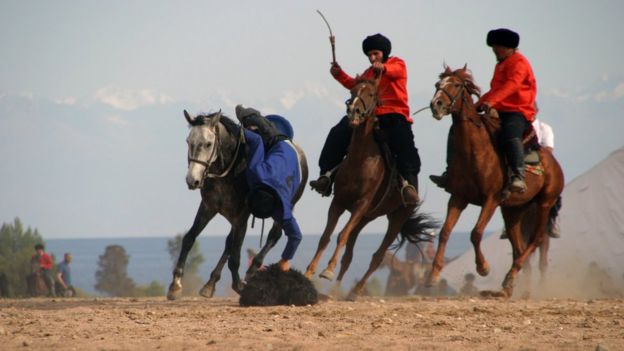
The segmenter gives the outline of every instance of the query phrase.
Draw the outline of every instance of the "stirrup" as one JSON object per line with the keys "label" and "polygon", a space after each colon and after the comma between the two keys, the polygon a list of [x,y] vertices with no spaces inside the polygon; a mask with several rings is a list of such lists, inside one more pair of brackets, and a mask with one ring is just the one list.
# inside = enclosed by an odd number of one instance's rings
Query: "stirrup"
{"label": "stirrup", "polygon": [[[400,190],[401,198],[404,207],[410,206],[413,205],[417,205],[421,202],[420,201],[417,190],[414,186],[410,184],[406,181],[404,181]],[[414,199],[407,199],[407,193],[410,189],[414,189],[413,190],[416,194],[416,198]]]}

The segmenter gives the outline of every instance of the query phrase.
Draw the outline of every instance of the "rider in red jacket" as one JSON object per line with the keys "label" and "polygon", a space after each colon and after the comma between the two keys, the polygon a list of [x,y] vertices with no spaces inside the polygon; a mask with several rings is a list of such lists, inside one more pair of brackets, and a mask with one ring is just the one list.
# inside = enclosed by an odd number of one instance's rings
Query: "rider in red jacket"
{"label": "rider in red jacket", "polygon": [[[520,39],[518,34],[508,29],[501,28],[489,32],[486,39],[487,45],[491,47],[496,57],[497,62],[489,91],[483,95],[477,103],[477,108],[488,113],[491,108],[497,109],[501,122],[501,140],[512,175],[509,189],[513,192],[524,192],[526,188],[524,168],[524,151],[522,141],[523,134],[530,128],[530,122],[534,120],[535,116],[536,81],[530,63],[517,49]],[[445,187],[449,177],[446,172],[440,176],[431,175],[430,179],[440,187]],[[447,164],[452,155],[452,150],[447,147]],[[452,127],[449,134],[449,139],[452,138]],[[453,145],[449,141],[448,146]]]}
{"label": "rider in red jacket", "polygon": [[[362,44],[363,53],[368,57],[371,66],[360,75],[367,79],[373,79],[377,73],[382,73],[378,89],[380,104],[375,111],[380,127],[387,135],[387,143],[397,162],[397,168],[408,184],[402,191],[405,202],[409,204],[415,204],[419,202],[418,193],[418,174],[420,170],[420,157],[414,143],[414,138],[411,128],[412,120],[409,112],[407,88],[407,72],[405,62],[397,57],[390,57],[391,41],[379,33],[366,38]],[[338,166],[345,156],[350,142],[352,131],[348,123],[348,119],[345,115],[337,125],[331,129],[320,155],[319,163],[321,175],[318,179],[310,182],[311,187],[325,196],[330,196],[332,188],[332,172]],[[334,78],[346,88],[350,89],[356,85],[356,79],[346,74],[337,63],[333,63],[330,72]]]}

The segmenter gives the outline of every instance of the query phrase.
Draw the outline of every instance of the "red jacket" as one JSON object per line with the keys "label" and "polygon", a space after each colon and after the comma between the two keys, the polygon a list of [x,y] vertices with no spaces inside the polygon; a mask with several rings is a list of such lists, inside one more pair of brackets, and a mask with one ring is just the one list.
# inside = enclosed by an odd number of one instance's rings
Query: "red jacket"
{"label": "red jacket", "polygon": [[481,97],[478,103],[488,102],[490,106],[501,112],[521,112],[530,123],[535,119],[536,112],[535,107],[535,100],[537,91],[536,82],[530,63],[523,55],[517,51],[501,62],[497,63],[491,83],[491,89]]}
{"label": "red jacket", "polygon": [[[407,69],[404,61],[397,57],[390,57],[384,64],[384,71],[381,77],[378,90],[379,92],[380,104],[375,111],[376,116],[391,113],[397,113],[403,115],[408,122],[412,123],[413,121],[410,115],[407,90]],[[353,88],[356,84],[356,80],[343,71],[341,71],[333,77],[347,89]],[[370,79],[374,79],[374,73],[371,66],[361,74],[362,78]]]}
{"label": "red jacket", "polygon": [[43,269],[48,270],[52,269],[53,265],[53,262],[51,258],[48,254],[44,252],[40,257],[39,255],[39,262],[38,260],[39,266]]}

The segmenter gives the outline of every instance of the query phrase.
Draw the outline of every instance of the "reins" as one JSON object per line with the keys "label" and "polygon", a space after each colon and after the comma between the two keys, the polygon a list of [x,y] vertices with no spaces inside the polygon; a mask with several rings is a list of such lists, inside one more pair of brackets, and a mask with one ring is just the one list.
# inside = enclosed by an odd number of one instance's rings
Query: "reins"
{"label": "reins", "polygon": [[216,156],[217,151],[217,147],[220,143],[220,135],[218,126],[215,130],[216,141],[215,145],[212,150],[211,154],[208,161],[204,161],[192,158],[188,155],[188,162],[198,163],[205,166],[204,178],[222,178],[228,175],[233,168],[238,158],[241,146],[244,142],[244,133],[242,127],[239,128],[239,135],[237,141],[236,148],[234,154],[230,163],[225,170],[220,173],[215,173],[209,172],[209,168],[214,160]]}

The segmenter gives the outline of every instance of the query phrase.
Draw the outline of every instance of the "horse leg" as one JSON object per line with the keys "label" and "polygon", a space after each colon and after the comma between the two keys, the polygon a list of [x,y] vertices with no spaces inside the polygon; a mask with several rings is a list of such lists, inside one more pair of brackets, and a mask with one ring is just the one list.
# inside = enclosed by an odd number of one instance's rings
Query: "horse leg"
{"label": "horse leg", "polygon": [[522,235],[522,221],[527,208],[517,207],[503,207],[501,210],[510,242],[512,246],[513,262],[512,267],[505,277],[502,285],[503,289],[500,293],[492,293],[492,296],[499,297],[511,297],[513,293],[514,282],[522,265],[518,265],[518,260],[529,251],[525,246],[525,242]]}
{"label": "horse leg", "polygon": [[353,232],[355,228],[359,226],[362,219],[362,215],[361,210],[357,211],[357,209],[351,216],[345,227],[341,232],[338,237],[337,244],[336,248],[329,262],[327,268],[319,276],[332,281],[334,274],[333,272],[337,264],[338,257],[342,248],[346,245],[346,243]]}
{"label": "horse leg", "polygon": [[280,238],[282,234],[282,228],[280,224],[274,221],[272,226],[269,232],[266,243],[262,248],[259,253],[254,256],[245,276],[245,281],[247,282],[254,276],[257,271],[261,266],[267,253],[273,248]]}
{"label": "horse leg", "polygon": [[355,301],[362,292],[368,279],[372,274],[380,265],[384,259],[387,249],[395,240],[405,220],[409,214],[406,215],[400,211],[397,211],[388,215],[389,221],[387,231],[377,251],[373,255],[368,269],[364,275],[353,288],[346,299],[350,301]]}
{"label": "horse leg", "polygon": [[446,246],[452,230],[456,224],[462,212],[467,207],[467,202],[464,200],[452,195],[448,202],[447,215],[439,236],[438,247],[432,263],[432,268],[426,284],[427,287],[431,287],[437,284],[440,278],[440,273],[444,264],[444,258]]}
{"label": "horse leg", "polygon": [[548,253],[550,241],[550,237],[548,235],[544,235],[543,238],[542,244],[540,246],[539,266],[540,272],[540,280],[544,280],[546,274],[548,263]]}
{"label": "horse leg", "polygon": [[204,297],[210,298],[214,295],[216,283],[220,280],[222,270],[224,266],[228,259],[231,245],[232,232],[231,230],[226,238],[226,242],[224,250],[217,264],[213,270],[210,275],[209,281],[200,289],[199,294]]}
{"label": "horse leg", "polygon": [[244,285],[241,281],[238,270],[240,266],[240,254],[243,241],[245,236],[247,224],[247,216],[244,220],[237,223],[233,224],[232,233],[233,234],[230,249],[228,263],[228,267],[231,273],[232,277],[232,289],[239,295]]}
{"label": "horse leg", "polygon": [[490,267],[481,250],[480,245],[485,228],[496,210],[497,204],[493,199],[489,198],[484,203],[482,207],[476,224],[471,233],[471,237],[470,239],[475,252],[475,260],[477,273],[482,276],[488,276],[490,269]]}
{"label": "horse leg", "polygon": [[187,257],[197,237],[212,218],[216,215],[216,211],[209,209],[202,200],[197,212],[192,226],[187,233],[183,237],[181,249],[177,263],[173,273],[173,278],[168,290],[167,299],[174,300],[180,297],[182,290],[182,279],[184,272],[184,268]]}
{"label": "horse leg", "polygon": [[332,234],[337,224],[339,218],[345,210],[344,208],[340,208],[333,200],[328,211],[328,216],[326,226],[324,231],[321,237],[315,254],[312,260],[307,267],[305,275],[310,280],[316,270],[319,261],[323,253],[330,241],[331,234]]}
{"label": "horse leg", "polygon": [[[538,207],[536,215],[536,222],[531,239],[525,250],[521,253],[519,257],[515,259],[512,268],[505,279],[503,286],[506,289],[508,285],[510,290],[513,286],[513,278],[522,267],[524,263],[537,247],[541,245],[544,239],[550,208],[552,207],[552,203],[548,204],[538,204]],[[511,282],[508,284],[508,278],[511,274]]]}
{"label": "horse leg", "polygon": [[353,255],[354,246],[357,239],[361,231],[370,221],[369,219],[362,219],[358,224],[352,233],[347,242],[346,250],[341,260],[341,265],[339,273],[337,279],[338,282],[341,282],[344,275],[348,269],[352,261]]}

